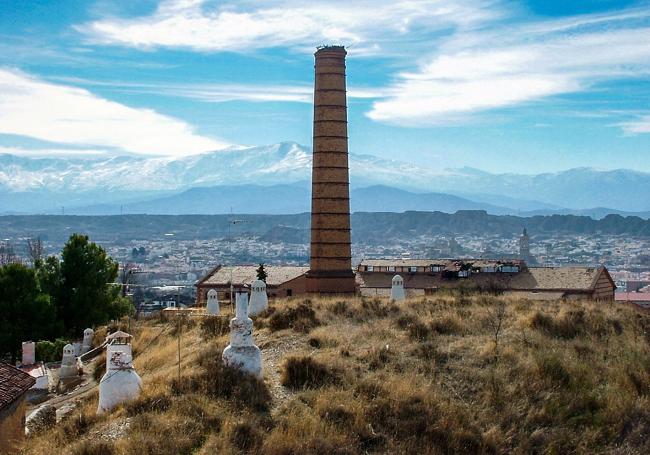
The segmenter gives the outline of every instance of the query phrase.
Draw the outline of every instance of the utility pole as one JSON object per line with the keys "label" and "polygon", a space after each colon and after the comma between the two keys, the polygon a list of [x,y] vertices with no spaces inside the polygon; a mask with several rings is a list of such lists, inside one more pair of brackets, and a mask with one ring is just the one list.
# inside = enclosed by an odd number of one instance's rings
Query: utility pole
{"label": "utility pole", "polygon": [[176,304],[177,308],[177,313],[176,311],[178,322],[177,338],[178,356],[178,384],[180,388],[181,382],[181,328],[182,330],[180,307],[180,288],[181,287],[177,286],[177,300]]}

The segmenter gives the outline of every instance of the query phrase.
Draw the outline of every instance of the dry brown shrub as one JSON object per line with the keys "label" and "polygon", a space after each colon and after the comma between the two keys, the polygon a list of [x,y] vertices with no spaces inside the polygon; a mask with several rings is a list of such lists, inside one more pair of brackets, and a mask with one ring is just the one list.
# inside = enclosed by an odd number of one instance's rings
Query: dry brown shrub
{"label": "dry brown shrub", "polygon": [[289,356],[284,363],[282,369],[281,383],[285,386],[294,389],[305,389],[318,388],[327,385],[336,384],[340,382],[341,378],[338,371],[323,363],[317,361],[313,358],[309,356]]}
{"label": "dry brown shrub", "polygon": [[260,412],[264,412],[268,410],[271,404],[271,395],[266,385],[262,380],[234,368],[224,366],[221,356],[222,348],[214,347],[205,351],[199,358],[200,371],[188,377],[183,377],[179,382],[176,378],[172,381],[171,388],[173,394],[180,395],[188,393],[202,393],[212,397],[226,399],[241,406]]}
{"label": "dry brown shrub", "polygon": [[297,332],[307,333],[313,328],[319,325],[320,323],[313,308],[305,303],[301,303],[296,306],[288,306],[276,311],[270,316],[269,323],[269,327],[271,331],[277,331],[290,328]]}
{"label": "dry brown shrub", "polygon": [[407,331],[411,339],[417,341],[424,341],[428,339],[432,332],[431,327],[426,324],[419,318],[413,315],[403,315],[395,320],[397,327]]}
{"label": "dry brown shrub", "polygon": [[167,411],[171,407],[172,403],[171,397],[163,393],[151,396],[145,395],[126,403],[124,406],[127,415],[132,416],[145,413],[158,413]]}
{"label": "dry brown shrub", "polygon": [[69,453],[72,455],[112,455],[117,453],[113,443],[101,440],[85,439],[72,444],[69,448]]}
{"label": "dry brown shrub", "polygon": [[441,317],[434,319],[430,324],[430,329],[434,332],[443,335],[449,335],[458,334],[462,333],[464,329],[463,324],[457,316],[453,315],[445,315]]}
{"label": "dry brown shrub", "polygon": [[203,339],[208,340],[214,338],[223,336],[229,334],[230,330],[229,323],[229,318],[226,316],[204,316],[201,321],[200,327]]}
{"label": "dry brown shrub", "polygon": [[263,441],[263,436],[260,430],[255,425],[248,421],[241,421],[236,424],[233,427],[230,434],[230,442],[238,449],[244,452],[249,453],[260,447]]}
{"label": "dry brown shrub", "polygon": [[375,370],[380,369],[384,367],[395,359],[396,355],[390,348],[388,344],[378,347],[374,347],[369,350],[362,356],[361,355],[361,360],[367,363],[369,370]]}

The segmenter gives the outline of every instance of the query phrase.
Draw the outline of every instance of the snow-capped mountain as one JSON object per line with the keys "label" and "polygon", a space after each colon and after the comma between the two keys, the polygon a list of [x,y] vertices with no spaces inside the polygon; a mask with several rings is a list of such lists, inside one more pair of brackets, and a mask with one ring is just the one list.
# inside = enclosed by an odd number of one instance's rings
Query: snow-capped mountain
{"label": "snow-capped mountain", "polygon": [[[0,155],[0,188],[13,191],[31,191],[46,190],[54,192],[71,191],[93,191],[98,189],[132,191],[167,191],[219,185],[252,184],[266,185],[309,180],[312,157],[310,149],[293,142],[285,142],[267,146],[227,149],[204,154],[178,158],[126,156],[107,158],[28,158],[9,155]],[[373,156],[350,154],[350,163],[353,186],[404,181],[410,186],[426,188],[435,173],[406,163],[379,159]]]}
{"label": "snow-capped mountain", "polygon": [[[62,205],[66,208],[136,203],[173,196],[195,188],[224,187],[239,185],[267,186],[305,183],[310,180],[312,155],[309,148],[293,142],[284,142],[272,145],[243,148],[234,148],[179,158],[130,156],[108,157],[69,157],[29,158],[5,154],[0,156],[0,213],[59,212]],[[547,213],[563,209],[580,210],[607,206],[598,213],[612,209],[631,212],[650,211],[650,201],[637,196],[650,194],[650,174],[628,170],[601,171],[585,168],[537,175],[493,174],[470,168],[454,169],[431,169],[399,161],[381,159],[375,156],[350,154],[351,186],[356,189],[379,185],[420,193],[448,194],[493,207],[511,208],[515,211],[543,211]],[[413,210],[413,197],[406,206]],[[391,201],[391,208],[398,206],[397,201]]]}

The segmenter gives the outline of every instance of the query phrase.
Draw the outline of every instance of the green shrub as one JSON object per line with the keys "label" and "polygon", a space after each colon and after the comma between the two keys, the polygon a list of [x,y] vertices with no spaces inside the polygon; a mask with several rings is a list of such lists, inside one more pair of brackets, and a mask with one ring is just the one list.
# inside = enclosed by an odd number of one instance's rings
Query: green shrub
{"label": "green shrub", "polygon": [[36,344],[36,360],[46,362],[54,362],[61,361],[63,348],[69,341],[59,338],[53,342],[46,340],[38,341]]}

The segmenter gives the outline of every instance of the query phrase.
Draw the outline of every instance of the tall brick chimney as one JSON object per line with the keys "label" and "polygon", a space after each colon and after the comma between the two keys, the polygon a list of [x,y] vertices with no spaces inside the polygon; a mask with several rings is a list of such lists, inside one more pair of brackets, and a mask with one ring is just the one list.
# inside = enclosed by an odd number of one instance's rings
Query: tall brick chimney
{"label": "tall brick chimney", "polygon": [[315,55],[315,77],[313,145],[312,194],[310,270],[307,274],[307,291],[311,293],[330,294],[355,293],[355,278],[351,265],[351,250],[348,151],[345,58],[347,54],[343,46],[326,46],[318,49]]}

